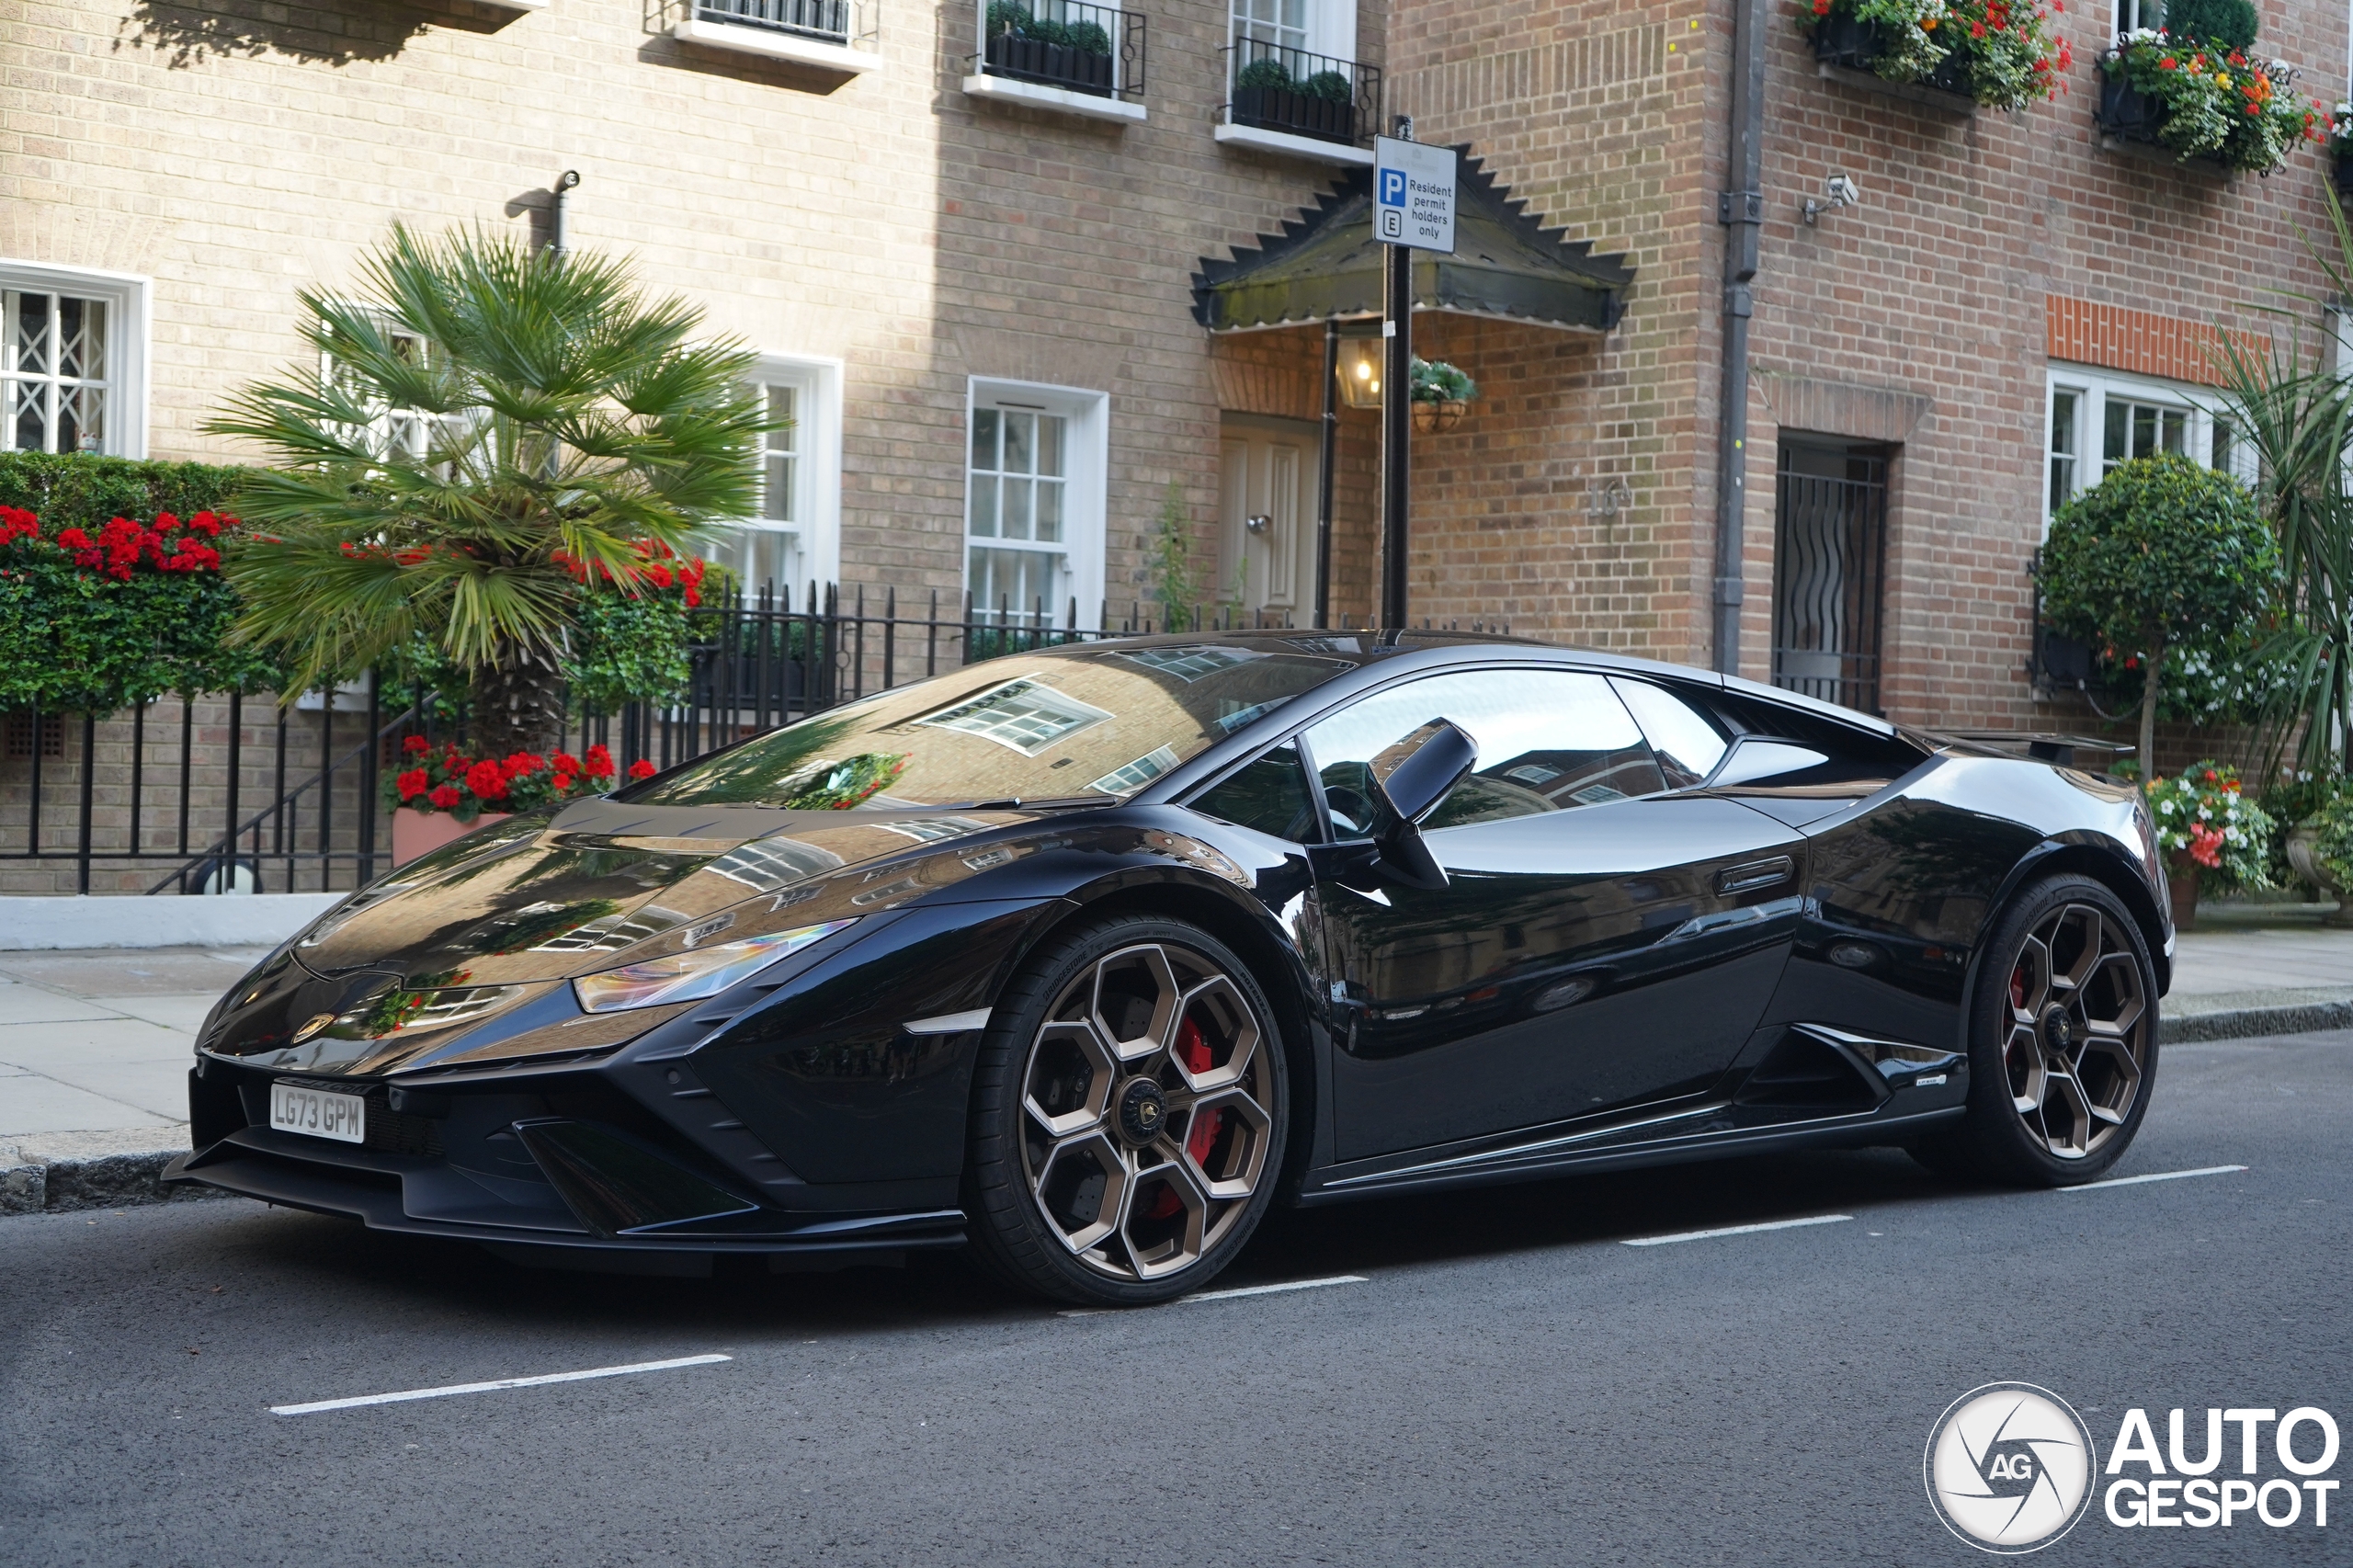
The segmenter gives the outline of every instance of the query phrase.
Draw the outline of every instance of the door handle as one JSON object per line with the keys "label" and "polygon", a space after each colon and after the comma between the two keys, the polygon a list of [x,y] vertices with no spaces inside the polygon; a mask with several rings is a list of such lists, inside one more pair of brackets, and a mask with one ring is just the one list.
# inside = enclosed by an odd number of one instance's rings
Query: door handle
{"label": "door handle", "polygon": [[1794,872],[1794,863],[1790,856],[1778,856],[1766,859],[1745,863],[1724,869],[1717,877],[1717,892],[1722,895],[1731,895],[1772,886],[1790,878]]}

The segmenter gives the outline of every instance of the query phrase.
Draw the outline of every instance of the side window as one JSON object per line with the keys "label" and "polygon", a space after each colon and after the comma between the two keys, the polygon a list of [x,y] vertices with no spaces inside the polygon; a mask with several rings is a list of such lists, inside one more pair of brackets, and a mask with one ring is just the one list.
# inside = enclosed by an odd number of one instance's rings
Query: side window
{"label": "side window", "polygon": [[1655,754],[1668,789],[1688,789],[1708,777],[1722,758],[1728,744],[1715,722],[1679,697],[1645,681],[1611,677],[1610,684],[1633,715]]}
{"label": "side window", "polygon": [[1502,669],[1436,675],[1373,694],[1316,724],[1304,734],[1324,786],[1337,835],[1364,836],[1372,827],[1369,764],[1383,748],[1434,719],[1449,719],[1472,734],[1480,753],[1474,768],[1424,824],[1432,829],[1566,809],[1663,791],[1667,786],[1655,756],[1623,706],[1601,676],[1567,671]]}
{"label": "side window", "polygon": [[1297,843],[1313,842],[1321,837],[1304,769],[1296,743],[1287,742],[1193,800],[1193,807],[1206,815]]}

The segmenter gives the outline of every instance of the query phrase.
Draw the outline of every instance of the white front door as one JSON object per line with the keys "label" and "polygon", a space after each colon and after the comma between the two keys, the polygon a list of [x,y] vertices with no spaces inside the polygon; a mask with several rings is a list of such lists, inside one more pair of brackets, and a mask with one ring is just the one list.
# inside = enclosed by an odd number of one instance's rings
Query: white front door
{"label": "white front door", "polygon": [[1319,448],[1317,426],[1309,423],[1229,415],[1222,426],[1219,574],[1212,596],[1220,604],[1238,604],[1245,614],[1263,613],[1267,622],[1309,626],[1314,614]]}

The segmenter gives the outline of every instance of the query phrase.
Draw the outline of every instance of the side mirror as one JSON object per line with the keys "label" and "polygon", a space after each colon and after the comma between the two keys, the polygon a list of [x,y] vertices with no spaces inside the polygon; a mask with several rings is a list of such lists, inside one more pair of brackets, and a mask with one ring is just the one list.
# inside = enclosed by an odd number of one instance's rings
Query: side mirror
{"label": "side mirror", "polygon": [[1369,764],[1370,783],[1381,821],[1375,836],[1382,872],[1410,885],[1433,890],[1448,886],[1448,877],[1425,843],[1418,826],[1477,763],[1477,744],[1468,732],[1441,717],[1402,738],[1373,757]]}

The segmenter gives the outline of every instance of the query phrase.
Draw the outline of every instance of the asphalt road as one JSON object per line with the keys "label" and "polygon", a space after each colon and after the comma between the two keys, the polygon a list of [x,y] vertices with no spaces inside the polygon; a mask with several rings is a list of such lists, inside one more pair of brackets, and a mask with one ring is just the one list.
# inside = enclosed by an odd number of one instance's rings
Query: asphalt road
{"label": "asphalt road", "polygon": [[[1941,1528],[1923,1497],[1922,1449],[1933,1420],[1964,1391],[1996,1379],[2040,1383],[2082,1410],[2104,1457],[2126,1407],[2188,1407],[2195,1449],[2205,1407],[2320,1405],[2352,1428],[2353,1032],[2166,1049],[2152,1117],[2118,1176],[2239,1164],[2245,1172],[2059,1194],[1970,1190],[1938,1182],[1892,1151],[1746,1161],[1279,1216],[1222,1286],[1359,1275],[1364,1282],[1075,1317],[1006,1296],[942,1258],[912,1267],[746,1283],[661,1281],[543,1273],[238,1201],[0,1221],[0,1564],[657,1563],[1965,1563],[1987,1561]],[[2338,1493],[2329,1525],[2120,1530],[2093,1510],[2038,1563],[2347,1562],[2353,1500]],[[281,1417],[271,1405],[710,1354],[732,1360],[624,1377]],[[1627,1238],[1835,1212],[1847,1221],[1643,1248]]]}

